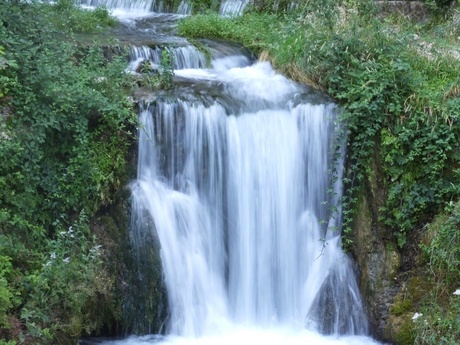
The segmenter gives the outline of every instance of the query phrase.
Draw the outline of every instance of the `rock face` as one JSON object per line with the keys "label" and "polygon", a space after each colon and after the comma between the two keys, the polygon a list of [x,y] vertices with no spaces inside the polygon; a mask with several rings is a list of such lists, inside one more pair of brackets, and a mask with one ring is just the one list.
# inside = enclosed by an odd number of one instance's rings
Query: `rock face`
{"label": "rock face", "polygon": [[[94,336],[122,337],[129,334],[161,333],[165,331],[164,326],[168,311],[166,292],[164,287],[161,269],[158,240],[152,236],[144,238],[144,246],[141,253],[133,250],[130,234],[131,221],[131,191],[127,183],[136,176],[137,142],[133,142],[131,148],[127,151],[126,175],[121,177],[123,187],[113,193],[112,198],[112,203],[104,208],[91,221],[92,230],[102,247],[102,258],[104,262],[106,277],[101,277],[107,280],[107,291],[103,291],[96,294],[91,302],[95,320],[100,328]],[[151,223],[151,219],[147,216],[137,220],[147,226]]]}
{"label": "rock face", "polygon": [[346,334],[352,329],[359,331],[354,327],[359,323],[363,324],[359,316],[361,316],[363,311],[356,302],[353,307],[359,311],[350,310],[350,305],[347,301],[356,301],[355,290],[352,288],[344,288],[344,282],[339,271],[335,269],[330,272],[328,276],[324,281],[315,299],[312,304],[309,315],[307,317],[306,322],[307,328],[314,328],[322,334]]}
{"label": "rock face", "polygon": [[390,232],[378,219],[378,208],[384,204],[385,189],[382,182],[378,154],[372,161],[372,176],[364,183],[358,203],[353,228],[353,247],[352,251],[361,272],[359,285],[368,308],[369,319],[373,336],[388,341],[393,341],[386,331],[389,314],[389,308],[398,290],[396,278],[401,262],[401,258]]}

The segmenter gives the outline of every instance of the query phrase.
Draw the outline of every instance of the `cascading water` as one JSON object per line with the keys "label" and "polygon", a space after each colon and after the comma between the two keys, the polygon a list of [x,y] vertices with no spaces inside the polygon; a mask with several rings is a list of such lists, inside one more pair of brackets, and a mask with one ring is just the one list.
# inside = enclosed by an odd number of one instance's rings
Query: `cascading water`
{"label": "cascading water", "polygon": [[[170,6],[171,1],[159,0],[75,0],[77,4],[95,7],[100,6],[104,6],[112,10],[124,10],[140,12],[148,12],[150,11],[175,13],[183,15],[192,14],[193,2],[189,0],[182,0],[177,6]],[[241,14],[249,3],[249,0],[222,0],[220,3],[216,4],[220,14],[228,17],[237,16]]]}
{"label": "cascading water", "polygon": [[173,48],[158,48],[160,47],[151,48],[147,46],[135,47],[131,47],[129,69],[134,71],[139,65],[139,63],[146,60],[150,61],[152,67],[157,68],[161,65],[162,53],[165,49],[172,54],[172,66],[175,70],[192,68],[197,69],[204,68],[207,64],[205,56],[198,49],[190,45],[184,46]]}
{"label": "cascading water", "polygon": [[[220,80],[232,94],[233,102],[221,104],[219,99],[209,107],[197,101],[157,101],[155,105],[146,106],[141,113],[142,130],[140,134],[139,159],[139,175],[134,196],[142,200],[133,212],[150,211],[160,240],[162,259],[171,312],[170,332],[185,336],[200,336],[216,330],[224,322],[268,327],[279,325],[309,326],[328,333],[363,334],[367,333],[367,324],[348,259],[341,253],[338,233],[327,232],[319,222],[329,217],[327,207],[321,203],[330,199],[327,192],[330,183],[331,147],[334,131],[335,109],[334,105],[293,104],[290,100],[303,93],[299,87],[274,72],[267,62],[250,66],[232,68],[216,76],[211,69],[201,77]],[[196,71],[184,70],[181,75],[195,75]]]}
{"label": "cascading water", "polygon": [[75,0],[76,3],[81,5],[92,6],[96,7],[99,6],[104,6],[110,9],[118,9],[131,10],[144,11],[146,12],[154,10],[159,11],[162,6],[161,2],[158,3],[154,0]]}
{"label": "cascading water", "polygon": [[240,15],[248,4],[250,0],[223,0],[221,3],[220,7],[219,12],[222,16],[231,17]]}
{"label": "cascading water", "polygon": [[[369,337],[366,316],[357,285],[353,264],[340,248],[340,211],[342,161],[336,159],[337,108],[333,103],[304,86],[295,83],[276,73],[268,62],[254,62],[250,56],[230,45],[208,43],[213,57],[210,68],[206,69],[204,56],[194,47],[169,48],[177,60],[175,76],[182,81],[178,90],[154,94],[141,101],[137,181],[133,182],[131,240],[135,248],[143,248],[147,237],[157,237],[161,247],[160,253],[169,307],[167,336],[131,337],[121,341],[101,342],[105,344],[134,345],[148,343],[185,344],[227,344],[261,342],[284,344],[303,344],[308,342],[320,345],[339,344],[368,345],[377,343]],[[135,70],[140,61],[146,59],[157,65],[161,54],[160,49],[143,47],[132,49],[130,69]],[[328,205],[337,206],[333,213]]]}

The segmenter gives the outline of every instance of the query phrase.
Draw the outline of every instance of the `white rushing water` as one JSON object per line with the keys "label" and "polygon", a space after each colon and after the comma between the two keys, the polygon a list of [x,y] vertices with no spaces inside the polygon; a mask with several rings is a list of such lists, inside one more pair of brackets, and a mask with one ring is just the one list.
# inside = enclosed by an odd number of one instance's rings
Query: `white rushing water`
{"label": "white rushing water", "polygon": [[[147,212],[153,221],[151,227],[143,226],[131,230],[133,243],[142,247],[143,232],[151,232],[158,236],[161,246],[161,257],[170,311],[167,337],[147,336],[101,343],[127,345],[158,343],[185,345],[229,344],[262,342],[273,344],[369,345],[378,343],[367,336],[368,328],[364,307],[361,300],[352,263],[342,251],[340,244],[340,206],[337,213],[331,213],[327,205],[340,200],[342,161],[333,162],[337,111],[334,103],[313,104],[297,101],[306,90],[276,73],[267,62],[250,63],[246,56],[232,55],[213,59],[211,69],[197,69],[197,57],[186,59],[175,73],[183,78],[220,86],[224,96],[215,98],[213,103],[167,97],[144,105],[140,114],[138,177],[133,186],[133,217],[140,217]],[[336,163],[338,180],[333,184],[330,171]],[[134,61],[139,53],[143,48],[131,54]],[[333,185],[332,196],[327,190]]]}
{"label": "white rushing water", "polygon": [[246,7],[249,3],[249,0],[222,0],[220,6],[219,11],[220,15],[227,17],[232,17],[241,15]]}
{"label": "white rushing water", "polygon": [[82,5],[94,7],[102,6],[106,7],[110,9],[119,9],[128,10],[132,12],[140,12],[147,13],[156,7],[160,7],[161,3],[156,4],[156,0],[75,0],[75,3]]}
{"label": "white rushing water", "polygon": [[[183,0],[175,7],[171,6],[172,1],[158,0],[75,0],[76,3],[81,5],[93,7],[104,6],[113,11],[128,11],[136,13],[145,13],[152,11],[159,13],[175,13],[184,15],[188,15],[192,13],[193,7],[192,2],[188,0]],[[224,16],[231,17],[241,15],[248,4],[250,0],[222,0],[219,4],[219,13]]]}
{"label": "white rushing water", "polygon": [[136,70],[137,66],[143,61],[148,60],[153,68],[157,68],[160,66],[162,57],[162,52],[166,49],[172,57],[172,66],[175,70],[182,69],[191,69],[189,68],[198,69],[206,67],[206,58],[203,53],[193,46],[189,45],[184,46],[171,48],[162,48],[156,47],[152,48],[147,46],[135,47],[131,47],[129,69],[132,70]]}
{"label": "white rushing water", "polygon": [[[159,343],[172,345],[251,344],[260,342],[269,344],[362,345],[379,344],[367,335],[369,331],[365,310],[360,295],[352,262],[340,249],[340,211],[342,160],[335,160],[337,107],[328,101],[309,103],[308,89],[289,80],[274,71],[269,62],[256,62],[230,45],[222,46],[214,45],[211,50],[213,57],[209,69],[202,53],[190,46],[168,48],[175,58],[175,75],[188,83],[188,96],[178,93],[154,95],[153,101],[141,101],[138,162],[138,177],[132,184],[132,216],[136,225],[131,230],[131,238],[134,248],[143,246],[147,234],[158,239],[169,308],[167,335],[134,336],[118,341],[96,340],[88,344],[134,345]],[[131,49],[129,69],[134,72],[141,61],[148,59],[154,66],[159,64],[162,49],[143,46]],[[331,205],[337,208],[337,212],[331,212]]]}

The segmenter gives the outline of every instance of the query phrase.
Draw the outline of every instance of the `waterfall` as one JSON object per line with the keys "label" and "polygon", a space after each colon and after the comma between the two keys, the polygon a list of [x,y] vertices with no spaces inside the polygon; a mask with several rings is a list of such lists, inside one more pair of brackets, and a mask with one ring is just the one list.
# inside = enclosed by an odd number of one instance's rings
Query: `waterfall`
{"label": "waterfall", "polygon": [[[215,322],[221,319],[240,323],[266,326],[289,323],[301,325],[308,319],[309,326],[328,333],[362,334],[367,332],[367,324],[349,261],[341,251],[338,234],[329,234],[320,221],[329,218],[329,210],[321,203],[331,199],[326,190],[330,185],[331,143],[334,129],[335,109],[333,105],[300,104],[282,109],[267,109],[235,115],[228,114],[223,106],[217,103],[209,107],[179,100],[147,106],[141,112],[142,129],[140,133],[138,190],[136,195],[152,216],[161,244],[161,254],[171,310],[171,333],[189,336],[199,336],[216,327]],[[333,310],[332,315],[322,315],[329,309]],[[132,212],[144,212],[141,207]],[[324,299],[318,298],[318,294],[325,294]],[[318,323],[322,319],[327,326]]]}
{"label": "waterfall", "polygon": [[203,53],[193,46],[188,45],[179,47],[171,48],[150,47],[146,46],[136,47],[131,47],[129,69],[135,70],[139,63],[145,60],[149,60],[153,68],[158,68],[161,62],[162,51],[166,49],[172,56],[172,67],[176,70],[190,68],[198,69],[206,67],[206,58]]}
{"label": "waterfall", "polygon": [[223,0],[221,3],[220,7],[219,12],[222,16],[231,17],[241,15],[245,8],[248,4],[250,0]]}
{"label": "waterfall", "polygon": [[[111,10],[134,11],[146,13],[150,11],[161,13],[175,13],[183,15],[188,15],[192,13],[193,6],[191,1],[187,0],[183,0],[176,6],[173,2],[161,0],[75,0],[77,4],[93,7],[104,6]],[[221,15],[229,17],[241,15],[245,8],[248,4],[250,0],[223,0],[219,5],[219,12]]]}
{"label": "waterfall", "polygon": [[162,8],[162,2],[157,3],[156,0],[74,0],[77,4],[96,7],[100,6],[104,6],[110,9],[114,9],[135,10],[148,12],[149,11]]}
{"label": "waterfall", "polygon": [[[215,54],[210,70],[196,70],[196,58],[191,58],[175,73],[182,78],[200,78],[211,86],[216,82],[222,85],[223,94],[216,97],[211,105],[208,100],[162,97],[142,105],[140,115],[138,177],[133,184],[133,218],[147,211],[154,224],[135,231],[152,232],[158,236],[161,247],[161,257],[170,310],[168,333],[186,339],[205,339],[227,333],[229,329],[273,330],[281,327],[309,333],[308,337],[320,337],[318,333],[352,338],[351,344],[373,344],[372,339],[362,336],[368,334],[368,325],[356,281],[356,276],[352,262],[340,249],[340,221],[341,175],[344,152],[336,159],[337,106],[330,102],[312,102],[309,94],[311,90],[288,80],[275,72],[267,62],[250,63],[246,56],[234,54]],[[339,206],[337,213],[330,210],[329,204]],[[337,170],[336,181],[330,173]],[[255,333],[264,338],[267,333]],[[327,192],[332,187],[334,193]]]}
{"label": "waterfall", "polygon": [[[157,243],[161,262],[163,278],[167,293],[169,315],[166,321],[166,336],[151,335],[97,343],[116,345],[133,345],[157,343],[194,345],[266,342],[293,345],[311,343],[322,345],[364,345],[379,344],[370,338],[365,309],[357,286],[356,271],[352,261],[341,249],[341,201],[344,146],[340,142],[337,106],[330,99],[306,86],[291,81],[276,72],[268,62],[256,62],[250,54],[230,43],[203,41],[209,48],[212,60],[208,62],[199,50],[189,45],[172,48],[140,46],[131,50],[129,67],[134,73],[140,61],[145,59],[158,66],[162,49],[168,49],[175,58],[176,89],[156,92],[140,100],[137,178],[132,184],[132,222],[130,238],[139,260],[144,262],[138,278],[142,286],[153,287],[145,282],[149,266],[145,264],[151,243]],[[140,310],[144,311],[144,298],[150,292],[138,290]]]}

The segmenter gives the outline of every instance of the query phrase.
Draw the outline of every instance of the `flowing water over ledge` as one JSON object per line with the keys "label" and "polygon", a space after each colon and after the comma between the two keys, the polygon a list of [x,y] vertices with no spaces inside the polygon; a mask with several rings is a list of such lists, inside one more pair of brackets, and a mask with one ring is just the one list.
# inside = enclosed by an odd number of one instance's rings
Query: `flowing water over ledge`
{"label": "flowing water over ledge", "polygon": [[[138,15],[141,13],[153,12],[160,13],[175,13],[183,15],[192,14],[192,2],[189,0],[182,0],[176,6],[174,1],[160,0],[76,0],[75,3],[86,6],[103,6],[115,10],[115,13],[121,17],[125,17],[124,12],[130,12]],[[250,0],[223,0],[221,3],[214,1],[214,5],[218,6],[219,12],[222,16],[232,17],[240,15],[248,4]]]}
{"label": "flowing water over ledge", "polygon": [[[168,48],[174,57],[176,87],[173,91],[140,93],[138,178],[133,183],[131,240],[134,246],[141,249],[147,236],[158,236],[165,284],[168,292],[169,316],[166,335],[132,336],[123,340],[83,339],[81,344],[134,345],[159,343],[175,345],[248,344],[260,342],[274,344],[363,345],[378,344],[370,338],[365,309],[356,283],[355,266],[340,247],[340,209],[342,161],[336,159],[337,135],[337,108],[327,97],[287,79],[276,72],[268,62],[257,62],[251,54],[233,44],[205,41],[211,52],[211,64],[207,67],[206,59],[199,50],[183,41],[181,45]],[[143,17],[123,10],[120,16],[133,32],[150,33],[153,41],[158,31],[154,18],[163,17],[148,13]],[[141,61],[148,60],[158,66],[162,48],[145,46],[132,47],[129,68],[133,73]],[[171,43],[182,40],[171,36]],[[330,204],[337,208],[331,212]]]}

